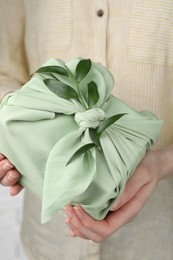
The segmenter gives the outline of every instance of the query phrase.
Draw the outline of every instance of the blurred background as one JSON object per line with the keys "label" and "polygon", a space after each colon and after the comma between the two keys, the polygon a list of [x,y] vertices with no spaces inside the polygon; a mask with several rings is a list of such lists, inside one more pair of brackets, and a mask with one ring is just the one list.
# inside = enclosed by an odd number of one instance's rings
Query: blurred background
{"label": "blurred background", "polygon": [[27,260],[23,250],[22,245],[20,238],[20,228],[22,217],[22,211],[23,197],[24,193],[23,191],[18,195],[12,198],[9,194],[9,188],[1,186],[0,187],[0,259],[3,260]]}

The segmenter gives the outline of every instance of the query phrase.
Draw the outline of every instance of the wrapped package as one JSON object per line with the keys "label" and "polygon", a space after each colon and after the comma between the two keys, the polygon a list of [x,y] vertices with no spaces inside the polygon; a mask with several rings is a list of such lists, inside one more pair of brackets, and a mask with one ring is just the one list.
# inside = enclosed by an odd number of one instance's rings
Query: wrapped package
{"label": "wrapped package", "polygon": [[1,103],[0,110],[0,153],[4,154],[14,165],[21,174],[20,183],[30,191],[42,199],[42,209],[41,220],[44,224],[58,211],[68,204],[76,205],[80,204],[88,213],[96,219],[103,219],[107,214],[115,201],[123,192],[127,181],[149,148],[154,144],[160,133],[163,122],[150,112],[145,111],[139,112],[129,106],[111,94],[114,84],[114,80],[110,72],[103,66],[88,59],[76,58],[66,63],[57,59],[51,59],[44,64],[20,90],[6,95]]}

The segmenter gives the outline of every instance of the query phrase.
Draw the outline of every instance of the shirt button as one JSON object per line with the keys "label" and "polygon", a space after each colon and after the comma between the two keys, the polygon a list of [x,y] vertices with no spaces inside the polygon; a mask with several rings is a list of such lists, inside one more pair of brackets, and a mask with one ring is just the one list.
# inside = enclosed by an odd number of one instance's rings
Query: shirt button
{"label": "shirt button", "polygon": [[100,8],[97,12],[97,16],[100,17],[102,17],[104,15],[104,11],[101,9]]}

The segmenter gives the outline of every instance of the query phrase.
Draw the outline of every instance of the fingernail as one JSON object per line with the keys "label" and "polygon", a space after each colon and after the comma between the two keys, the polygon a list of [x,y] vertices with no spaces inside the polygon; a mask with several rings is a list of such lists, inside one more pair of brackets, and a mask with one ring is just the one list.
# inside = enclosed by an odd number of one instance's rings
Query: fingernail
{"label": "fingernail", "polygon": [[17,179],[19,177],[14,174],[10,173],[8,175],[8,179],[11,180]]}
{"label": "fingernail", "polygon": [[2,165],[2,169],[5,171],[7,171],[13,168],[14,166],[13,165],[9,163],[4,163],[6,164]]}

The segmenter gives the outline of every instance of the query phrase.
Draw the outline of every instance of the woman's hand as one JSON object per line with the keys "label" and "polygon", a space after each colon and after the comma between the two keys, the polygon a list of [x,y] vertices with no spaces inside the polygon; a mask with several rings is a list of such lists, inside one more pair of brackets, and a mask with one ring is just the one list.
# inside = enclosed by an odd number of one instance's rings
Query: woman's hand
{"label": "woman's hand", "polygon": [[14,196],[18,194],[23,188],[18,182],[18,181],[20,178],[20,173],[14,168],[14,164],[13,166],[10,161],[1,154],[0,155],[0,183],[5,186],[11,186],[10,191],[10,195]]}
{"label": "woman's hand", "polygon": [[89,215],[84,210],[81,206],[73,207],[70,205],[66,206],[64,210],[67,216],[66,221],[70,229],[70,235],[73,237],[77,236],[82,238],[91,240],[95,242],[101,242],[110,236],[114,233],[121,227],[134,219],[135,217],[143,207],[155,189],[157,185],[160,180],[161,162],[160,158],[159,153],[153,151],[149,151],[136,169],[132,176],[128,181],[124,192],[121,196],[112,207],[112,211],[107,215],[105,219],[100,221],[96,220]]}

